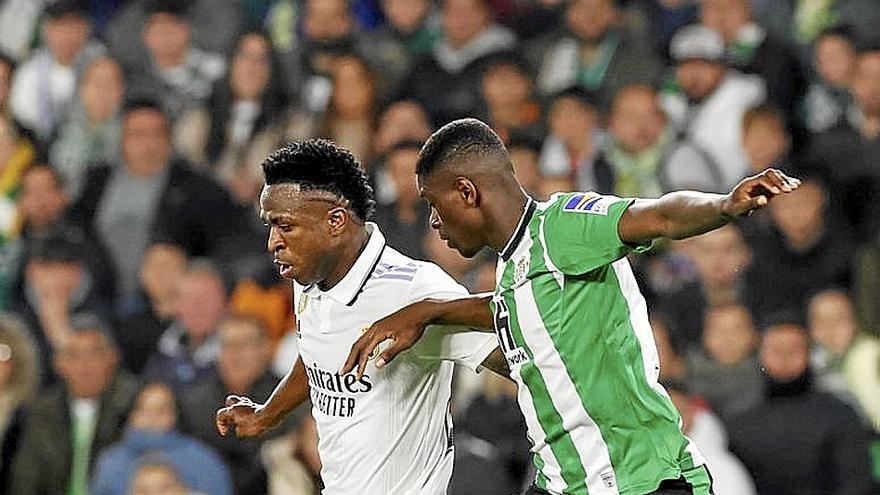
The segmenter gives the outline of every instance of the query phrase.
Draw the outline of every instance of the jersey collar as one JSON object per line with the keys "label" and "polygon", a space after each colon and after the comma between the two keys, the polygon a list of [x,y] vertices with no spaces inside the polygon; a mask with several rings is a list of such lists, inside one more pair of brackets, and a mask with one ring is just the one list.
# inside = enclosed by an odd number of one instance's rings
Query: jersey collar
{"label": "jersey collar", "polygon": [[511,238],[509,239],[504,248],[499,254],[501,258],[505,261],[509,259],[513,252],[519,244],[524,235],[536,209],[535,201],[529,196],[527,196],[527,201],[524,210],[517,226]]}
{"label": "jersey collar", "polygon": [[383,253],[386,243],[384,236],[375,223],[367,222],[366,227],[370,237],[365,247],[351,268],[342,279],[333,287],[323,293],[339,303],[349,306],[353,304],[366,282],[371,276]]}

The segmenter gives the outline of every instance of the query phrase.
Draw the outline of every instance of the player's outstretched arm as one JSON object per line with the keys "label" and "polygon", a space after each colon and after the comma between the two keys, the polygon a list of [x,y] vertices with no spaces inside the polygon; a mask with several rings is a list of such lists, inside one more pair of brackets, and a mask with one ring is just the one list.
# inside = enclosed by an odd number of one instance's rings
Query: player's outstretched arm
{"label": "player's outstretched arm", "polygon": [[768,169],[760,174],[744,179],[730,193],[725,195],[685,191],[673,192],[656,199],[641,199],[634,202],[622,217],[618,225],[618,232],[621,240],[627,243],[639,245],[660,237],[675,239],[681,239],[701,234],[720,227],[738,216],[750,214],[754,210],[765,207],[774,196],[792,192],[800,186],[800,180],[790,177],[776,169]]}
{"label": "player's outstretched arm", "polygon": [[414,345],[422,336],[427,325],[434,324],[459,325],[490,330],[493,326],[492,314],[490,308],[491,295],[481,295],[474,297],[468,297],[447,301],[425,300],[414,303],[374,323],[353,345],[346,361],[341,370],[342,375],[356,368],[359,379],[365,371],[367,363],[377,346],[386,340],[391,340],[392,344],[378,356],[376,367],[381,368],[393,360],[396,355]]}
{"label": "player's outstretched arm", "polygon": [[217,411],[215,420],[217,429],[221,435],[226,436],[231,428],[235,429],[236,435],[241,438],[256,436],[277,425],[287,414],[305,401],[309,394],[309,387],[304,365],[300,357],[289,373],[281,380],[265,404],[254,403],[250,398],[231,395],[226,399],[225,406]]}

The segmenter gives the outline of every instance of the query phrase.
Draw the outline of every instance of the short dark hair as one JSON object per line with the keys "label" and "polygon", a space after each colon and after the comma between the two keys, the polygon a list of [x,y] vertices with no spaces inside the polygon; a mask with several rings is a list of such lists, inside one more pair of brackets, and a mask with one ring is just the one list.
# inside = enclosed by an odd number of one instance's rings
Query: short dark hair
{"label": "short dark hair", "polygon": [[353,154],[349,151],[328,140],[322,139],[309,139],[292,143],[275,151],[261,164],[267,185],[281,184],[286,183],[299,184],[304,190],[325,191],[348,200],[350,208],[360,220],[367,221],[376,207],[368,177]]}
{"label": "short dark hair", "polygon": [[189,8],[190,4],[189,0],[148,0],[143,8],[147,15],[162,14],[169,14],[184,19],[189,12]]}
{"label": "short dark hair", "polygon": [[68,15],[75,15],[88,20],[89,9],[87,3],[83,0],[55,0],[45,7],[44,13],[47,19],[56,20]]}
{"label": "short dark hair", "polygon": [[415,172],[420,176],[426,176],[430,174],[440,166],[456,160],[475,155],[486,156],[507,156],[507,151],[501,139],[488,125],[477,119],[471,118],[466,118],[453,121],[445,125],[432,134],[421,149]]}
{"label": "short dark hair", "polygon": [[132,112],[139,110],[152,110],[162,114],[166,119],[169,118],[168,113],[160,101],[151,96],[142,95],[129,98],[124,102],[120,113],[124,116]]}

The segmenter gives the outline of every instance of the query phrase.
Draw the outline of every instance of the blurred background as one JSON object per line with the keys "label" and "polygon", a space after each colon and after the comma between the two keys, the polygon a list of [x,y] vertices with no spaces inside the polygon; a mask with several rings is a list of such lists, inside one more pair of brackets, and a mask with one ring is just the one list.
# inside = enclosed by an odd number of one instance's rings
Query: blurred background
{"label": "blurred background", "polygon": [[[867,0],[4,0],[0,2],[0,395],[0,492],[15,494],[314,494],[321,487],[314,424],[304,409],[267,437],[242,441],[217,435],[212,415],[229,392],[263,401],[296,358],[290,287],[278,279],[265,248],[267,232],[257,217],[262,158],[288,140],[322,136],[352,150],[372,179],[379,207],[375,217],[391,244],[412,257],[434,260],[473,292],[494,287],[494,253],[466,261],[428,230],[428,211],[418,197],[413,172],[421,142],[450,119],[473,115],[492,125],[506,142],[521,183],[536,199],[572,189],[650,198],[682,187],[724,193],[742,178],[774,165],[805,180],[804,187],[751,217],[689,241],[659,243],[650,254],[632,259],[648,302],[662,363],[661,375],[683,417],[683,428],[707,455],[719,495],[868,494],[880,476],[880,195],[880,2]],[[512,384],[486,373],[457,375],[455,400],[457,459],[451,495],[514,493],[531,481],[529,447]]]}

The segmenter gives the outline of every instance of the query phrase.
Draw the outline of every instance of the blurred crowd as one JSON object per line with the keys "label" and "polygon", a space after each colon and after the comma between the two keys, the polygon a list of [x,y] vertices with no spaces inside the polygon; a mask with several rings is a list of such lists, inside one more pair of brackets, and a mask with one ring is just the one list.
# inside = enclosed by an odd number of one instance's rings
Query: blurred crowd
{"label": "blurred crowd", "polygon": [[[775,166],[804,179],[802,190],[773,202],[768,210],[691,240],[658,243],[651,254],[632,259],[650,308],[664,382],[683,417],[683,427],[707,456],[720,495],[866,495],[880,476],[880,57],[880,5],[873,0],[1,0],[0,5],[0,420],[0,492],[14,494],[312,494],[321,488],[315,428],[307,410],[299,411],[264,439],[221,438],[213,428],[213,413],[230,392],[263,401],[296,358],[290,287],[279,279],[265,250],[266,232],[258,217],[262,158],[287,140],[321,136],[352,150],[371,177],[379,206],[374,217],[391,244],[412,257],[434,260],[473,292],[494,287],[494,253],[465,260],[429,232],[427,207],[418,197],[413,171],[421,144],[433,129],[452,119],[473,115],[489,123],[504,138],[521,183],[536,199],[575,188],[629,197],[653,197],[682,188],[725,192],[745,176]],[[455,399],[457,461],[450,494],[510,494],[529,482],[531,461],[514,385],[484,373],[458,375]]]}

